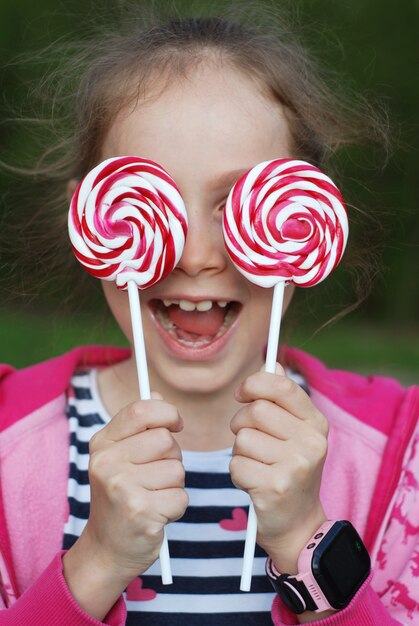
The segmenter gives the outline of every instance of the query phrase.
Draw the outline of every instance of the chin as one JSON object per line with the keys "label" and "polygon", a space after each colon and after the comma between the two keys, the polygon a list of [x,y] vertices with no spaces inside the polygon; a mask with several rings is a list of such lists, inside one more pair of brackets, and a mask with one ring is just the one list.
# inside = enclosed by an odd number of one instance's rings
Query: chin
{"label": "chin", "polygon": [[233,389],[236,385],[236,377],[232,376],[232,371],[223,363],[221,369],[218,363],[218,367],[214,364],[190,362],[183,362],[175,365],[164,367],[162,363],[161,365],[153,368],[153,376],[154,384],[156,391],[161,389],[164,396],[164,389],[170,389],[176,393],[206,396],[226,392],[229,388]]}

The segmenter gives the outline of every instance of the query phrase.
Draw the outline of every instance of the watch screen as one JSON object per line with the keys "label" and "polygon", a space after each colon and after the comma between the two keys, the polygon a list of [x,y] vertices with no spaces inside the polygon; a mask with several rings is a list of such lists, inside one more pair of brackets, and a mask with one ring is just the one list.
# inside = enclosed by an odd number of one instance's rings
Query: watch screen
{"label": "watch screen", "polygon": [[331,588],[335,593],[337,602],[344,601],[353,594],[366,578],[366,574],[369,570],[370,565],[370,561],[368,553],[357,535],[352,528],[342,529],[332,542],[325,550],[321,557],[321,569],[324,576],[324,580]]}

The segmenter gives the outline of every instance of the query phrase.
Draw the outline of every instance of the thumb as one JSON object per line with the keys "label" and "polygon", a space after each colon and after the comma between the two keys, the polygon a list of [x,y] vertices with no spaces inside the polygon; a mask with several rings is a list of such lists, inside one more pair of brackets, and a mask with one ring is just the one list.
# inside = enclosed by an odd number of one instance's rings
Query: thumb
{"label": "thumb", "polygon": [[[286,376],[286,374],[284,369],[279,362],[276,362],[275,367],[275,374],[279,375]],[[266,370],[266,365],[263,365],[260,370],[260,371],[265,372]]]}
{"label": "thumb", "polygon": [[285,376],[286,374],[285,370],[279,362],[276,362],[275,367],[275,374]]}
{"label": "thumb", "polygon": [[152,400],[163,400],[163,397],[159,392],[151,391],[150,395]]}

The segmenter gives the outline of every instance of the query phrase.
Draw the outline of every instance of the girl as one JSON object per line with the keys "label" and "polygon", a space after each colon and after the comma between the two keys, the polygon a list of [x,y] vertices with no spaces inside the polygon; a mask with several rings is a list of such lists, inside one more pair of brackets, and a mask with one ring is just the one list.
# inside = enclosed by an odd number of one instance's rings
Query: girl
{"label": "girl", "polygon": [[[339,133],[335,105],[323,84],[317,82],[300,47],[219,18],[177,20],[128,35],[106,39],[84,75],[77,95],[78,145],[73,153],[69,197],[79,178],[101,160],[117,155],[139,155],[161,164],[176,180],[188,210],[189,228],[183,256],[171,276],[143,293],[142,306],[153,400],[139,402],[134,361],[128,350],[80,347],[63,356],[22,371],[0,370],[2,489],[0,528],[3,609],[0,624],[63,625],[224,625],[235,619],[247,625],[316,623],[347,626],[417,624],[418,586],[413,583],[419,572],[417,476],[419,467],[417,418],[419,406],[418,388],[402,389],[395,381],[331,371],[303,352],[283,347],[275,375],[262,372],[272,293],[248,282],[230,263],[222,240],[221,219],[225,198],[239,175],[263,160],[292,156],[321,165]],[[249,496],[254,504],[258,521],[258,543],[251,594],[238,594]],[[290,579],[284,588],[280,574],[303,574],[300,555],[323,537],[329,542],[317,583],[327,599]],[[132,341],[127,293],[104,281],[104,296],[119,326]],[[329,520],[350,520],[371,554],[374,572],[355,552],[365,553],[361,541],[348,543],[349,524],[334,539],[324,524]],[[161,587],[157,559],[165,526],[168,534],[174,580],[172,586]],[[331,602],[325,584],[344,599],[341,610]],[[294,288],[287,286],[284,312],[292,301]]]}

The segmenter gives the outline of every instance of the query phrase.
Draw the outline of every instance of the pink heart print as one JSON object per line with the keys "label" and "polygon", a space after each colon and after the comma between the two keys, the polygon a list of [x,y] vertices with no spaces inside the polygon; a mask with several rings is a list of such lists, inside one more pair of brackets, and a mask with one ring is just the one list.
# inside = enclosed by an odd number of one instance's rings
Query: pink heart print
{"label": "pink heart print", "polygon": [[154,599],[158,595],[154,590],[150,589],[143,588],[143,582],[141,578],[137,577],[129,584],[126,590],[126,597],[127,601],[150,601]]}
{"label": "pink heart print", "polygon": [[220,521],[220,525],[224,530],[233,531],[239,531],[246,530],[248,518],[245,510],[241,508],[236,508],[232,510],[232,519],[224,519]]}

